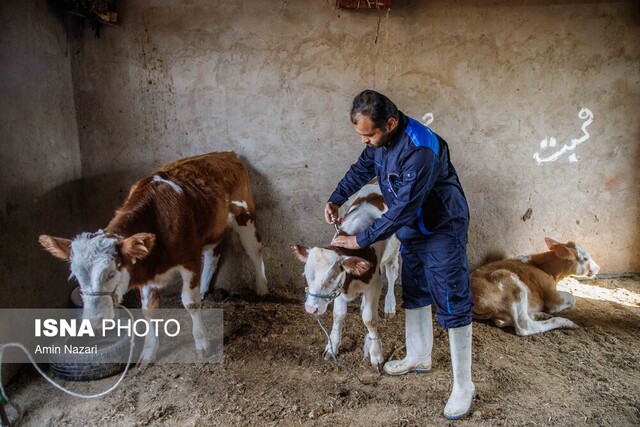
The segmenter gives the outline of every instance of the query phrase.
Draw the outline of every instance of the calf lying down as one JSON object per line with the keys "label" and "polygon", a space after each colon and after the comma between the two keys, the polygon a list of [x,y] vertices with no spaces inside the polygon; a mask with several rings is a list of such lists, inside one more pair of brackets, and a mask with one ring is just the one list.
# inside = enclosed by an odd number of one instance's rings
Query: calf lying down
{"label": "calf lying down", "polygon": [[[353,250],[332,246],[311,248],[299,245],[290,246],[293,252],[305,264],[304,275],[308,284],[305,301],[305,310],[316,317],[324,314],[329,303],[333,302],[333,324],[330,336],[330,340],[325,349],[325,358],[337,355],[341,340],[341,327],[347,312],[347,303],[362,295],[361,309],[363,321],[368,331],[364,341],[364,357],[369,358],[372,365],[378,369],[383,363],[382,345],[376,327],[378,316],[378,303],[382,288],[382,270],[384,270],[388,283],[384,312],[388,316],[393,316],[395,312],[394,284],[398,276],[399,241],[393,235],[390,239],[378,242],[369,247],[357,250]],[[387,210],[377,184],[368,184],[361,189],[339,228],[339,233],[347,235],[357,235]]]}
{"label": "calf lying down", "polygon": [[492,320],[498,327],[513,326],[517,335],[529,335],[543,332],[557,328],[573,328],[577,327],[572,321],[561,317],[552,317],[548,315],[573,307],[575,303],[575,297],[569,293],[557,290],[556,286],[559,281],[569,276],[586,277],[592,278],[599,272],[599,267],[585,250],[573,242],[562,244],[550,238],[544,238],[550,251],[532,255],[492,262],[478,268],[471,273],[471,283],[474,302],[473,315],[474,319]]}

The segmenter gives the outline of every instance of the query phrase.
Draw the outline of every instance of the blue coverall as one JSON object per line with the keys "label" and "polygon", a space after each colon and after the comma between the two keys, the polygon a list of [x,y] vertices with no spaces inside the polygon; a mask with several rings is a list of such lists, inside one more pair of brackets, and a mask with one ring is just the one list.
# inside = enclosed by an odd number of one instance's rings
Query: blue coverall
{"label": "blue coverall", "polygon": [[402,244],[402,270],[403,308],[410,309],[427,306],[435,302],[438,322],[445,328],[459,328],[471,323],[472,299],[466,250],[469,213],[467,202],[455,170],[450,161],[448,145],[445,140],[414,119],[400,113],[398,125],[390,141],[384,146],[376,148],[366,147],[358,159],[346,173],[329,200],[339,206],[376,175],[378,180],[388,211],[355,238],[360,247],[366,247],[395,233]]}

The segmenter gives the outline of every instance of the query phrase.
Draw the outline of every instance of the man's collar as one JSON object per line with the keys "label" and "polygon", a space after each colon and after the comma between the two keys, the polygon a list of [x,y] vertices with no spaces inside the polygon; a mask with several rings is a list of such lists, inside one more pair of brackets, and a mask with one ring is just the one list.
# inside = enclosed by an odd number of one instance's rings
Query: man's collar
{"label": "man's collar", "polygon": [[398,123],[395,130],[392,133],[390,139],[383,147],[389,149],[393,147],[400,139],[404,133],[408,122],[407,117],[403,113],[399,111],[399,116]]}

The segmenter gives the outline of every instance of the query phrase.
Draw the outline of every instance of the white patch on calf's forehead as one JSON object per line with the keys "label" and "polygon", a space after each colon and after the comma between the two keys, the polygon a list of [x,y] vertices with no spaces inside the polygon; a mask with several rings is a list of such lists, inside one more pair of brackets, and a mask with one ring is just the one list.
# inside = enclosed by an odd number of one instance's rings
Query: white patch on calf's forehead
{"label": "white patch on calf's forehead", "polygon": [[115,258],[117,251],[117,246],[118,238],[103,234],[93,235],[90,233],[83,233],[75,237],[71,244],[71,258],[72,264],[75,262],[90,263],[107,258]]}
{"label": "white patch on calf's forehead", "polygon": [[183,191],[179,185],[172,181],[163,178],[157,175],[154,175],[153,180],[153,182],[159,182],[164,183],[170,186],[172,189],[178,193],[182,193]]}
{"label": "white patch on calf's forehead", "polygon": [[322,248],[315,247],[310,249],[309,249],[307,261],[305,264],[305,274],[307,278],[320,277],[324,277],[329,272],[330,268],[336,264],[339,260],[339,255],[334,251]]}
{"label": "white patch on calf's forehead", "polygon": [[327,249],[315,247],[309,250],[309,259],[314,263],[321,263],[332,264],[336,262],[339,257],[335,251]]}
{"label": "white patch on calf's forehead", "polygon": [[90,286],[92,281],[91,275],[100,273],[115,261],[117,253],[117,238],[104,234],[93,235],[92,233],[82,233],[75,238],[71,244],[71,266],[72,276],[76,277],[82,286]]}

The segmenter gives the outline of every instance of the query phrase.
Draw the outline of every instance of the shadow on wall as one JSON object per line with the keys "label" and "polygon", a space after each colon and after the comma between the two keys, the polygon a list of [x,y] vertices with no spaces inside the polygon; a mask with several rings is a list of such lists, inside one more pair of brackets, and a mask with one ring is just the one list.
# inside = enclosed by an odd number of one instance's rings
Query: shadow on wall
{"label": "shadow on wall", "polygon": [[468,253],[470,271],[489,262],[506,258],[515,255],[508,253],[508,249],[514,250],[506,246],[505,236],[511,236],[518,231],[510,228],[511,221],[506,220],[512,213],[506,206],[499,193],[500,183],[494,182],[494,178],[490,176],[479,176],[475,178],[474,188],[484,189],[480,192],[466,191],[470,211],[469,240],[467,249]]}
{"label": "shadow on wall", "polygon": [[0,301],[0,308],[29,308],[62,307],[66,305],[68,296],[75,285],[68,281],[69,273],[68,265],[56,259],[42,249],[38,241],[39,235],[43,234],[71,238],[83,231],[92,231],[105,225],[118,204],[118,198],[121,192],[128,193],[128,186],[122,187],[128,174],[123,172],[99,176],[65,183],[36,198],[29,199],[23,195],[20,202],[7,201],[0,212],[0,233],[2,240],[0,247],[0,282],[2,286],[3,297]]}
{"label": "shadow on wall", "polygon": [[[251,188],[257,212],[256,227],[262,238],[263,255],[270,293],[284,294],[296,296],[303,291],[303,287],[292,286],[292,282],[296,284],[301,272],[298,262],[290,253],[288,245],[295,242],[296,236],[305,236],[300,221],[287,220],[291,213],[287,211],[286,203],[290,197],[277,191],[272,184],[268,176],[260,172],[251,164],[249,160],[240,156],[249,173]],[[223,255],[224,259],[222,264],[217,286],[233,291],[244,289],[254,290],[255,277],[251,263],[243,251],[238,239],[227,236],[224,243]],[[243,273],[238,277],[238,271]],[[229,244],[231,239],[234,244]]]}
{"label": "shadow on wall", "polygon": [[[132,185],[145,175],[139,171],[125,170],[65,183],[27,204],[7,202],[0,213],[0,233],[2,240],[0,247],[0,282],[4,286],[0,307],[22,308],[61,307],[66,305],[69,295],[75,284],[68,280],[69,270],[67,263],[61,262],[42,249],[38,241],[39,235],[44,234],[71,239],[81,232],[95,231],[106,226],[116,210],[125,200]],[[284,271],[290,271],[297,279],[299,267],[290,253],[287,246],[290,242],[281,241],[282,236],[301,236],[304,232],[292,221],[288,221],[286,230],[282,223],[282,208],[278,202],[287,196],[276,194],[267,177],[253,168],[247,160],[242,159],[249,171],[251,186],[257,210],[257,228],[262,238],[265,267],[271,290],[284,287],[283,283],[276,283],[275,278],[281,278]],[[223,242],[220,268],[214,278],[216,287],[221,287],[233,292],[253,293],[255,288],[255,276],[253,264],[245,253],[235,233],[229,233]]]}

